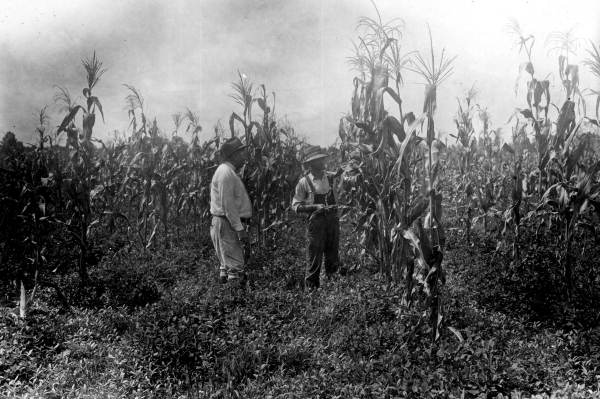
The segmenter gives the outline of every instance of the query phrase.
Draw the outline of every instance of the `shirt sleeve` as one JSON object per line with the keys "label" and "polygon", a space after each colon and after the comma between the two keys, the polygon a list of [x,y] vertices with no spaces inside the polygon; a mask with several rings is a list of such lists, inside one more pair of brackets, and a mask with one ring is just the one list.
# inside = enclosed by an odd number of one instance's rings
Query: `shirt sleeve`
{"label": "shirt sleeve", "polygon": [[296,213],[299,205],[306,205],[309,200],[309,194],[305,186],[305,180],[303,177],[298,183],[295,188],[295,192],[292,203],[292,208]]}
{"label": "shirt sleeve", "polygon": [[223,207],[224,213],[234,231],[240,231],[244,229],[240,219],[239,212],[235,203],[237,182],[236,177],[232,171],[224,176],[222,188],[220,192],[221,197],[220,199]]}

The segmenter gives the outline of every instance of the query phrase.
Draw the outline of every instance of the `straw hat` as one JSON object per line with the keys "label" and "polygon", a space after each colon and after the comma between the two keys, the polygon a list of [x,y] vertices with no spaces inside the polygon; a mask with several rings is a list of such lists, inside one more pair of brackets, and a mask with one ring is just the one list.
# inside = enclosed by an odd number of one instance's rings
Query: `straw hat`
{"label": "straw hat", "polygon": [[329,156],[325,151],[318,146],[308,146],[304,151],[303,161],[301,162],[306,163],[319,159],[324,158],[325,158]]}

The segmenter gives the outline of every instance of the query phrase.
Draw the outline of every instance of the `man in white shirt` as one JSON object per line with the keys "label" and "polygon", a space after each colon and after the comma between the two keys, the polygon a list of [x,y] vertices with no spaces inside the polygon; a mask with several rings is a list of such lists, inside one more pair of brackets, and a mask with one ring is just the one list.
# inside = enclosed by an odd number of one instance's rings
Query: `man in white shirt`
{"label": "man in white shirt", "polygon": [[236,172],[247,160],[248,154],[246,146],[235,136],[222,144],[219,150],[222,162],[216,170],[211,181],[210,194],[210,211],[213,217],[210,232],[213,244],[220,263],[219,270],[219,281],[223,283],[234,280],[239,280],[243,285],[246,280],[245,269],[244,248],[248,243],[248,235],[240,219],[249,219],[252,215],[252,206],[247,192],[242,181]]}
{"label": "man in white shirt", "polygon": [[298,213],[305,213],[309,215],[307,229],[308,253],[308,263],[305,276],[305,285],[310,288],[318,288],[320,284],[321,263],[325,257],[325,271],[328,276],[332,276],[339,268],[339,221],[337,213],[337,196],[333,176],[328,176],[325,170],[325,160],[329,155],[318,146],[309,146],[305,152],[303,162],[308,168],[310,172],[300,179],[296,187],[292,205],[293,209]]}

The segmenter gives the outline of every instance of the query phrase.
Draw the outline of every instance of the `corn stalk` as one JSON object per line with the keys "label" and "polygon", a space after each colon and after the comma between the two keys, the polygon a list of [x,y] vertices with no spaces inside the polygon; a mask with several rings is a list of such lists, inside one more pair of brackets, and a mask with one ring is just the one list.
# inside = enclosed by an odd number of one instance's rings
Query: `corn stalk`
{"label": "corn stalk", "polygon": [[[92,219],[92,213],[90,205],[90,193],[93,188],[92,180],[95,173],[94,157],[95,149],[92,143],[93,128],[96,120],[96,111],[99,111],[104,120],[102,106],[97,97],[93,95],[93,90],[106,70],[94,52],[91,58],[82,60],[87,80],[87,86],[82,91],[86,101],[85,105],[75,105],[70,101],[66,102],[69,107],[67,115],[63,119],[56,133],[67,132],[67,144],[70,148],[70,167],[72,178],[65,181],[65,188],[68,195],[72,215],[68,220],[63,222],[78,245],[80,250],[79,267],[79,273],[81,285],[86,285],[88,278],[87,265],[90,248],[89,236]],[[81,130],[75,126],[75,118],[80,112],[82,116]]]}
{"label": "corn stalk", "polygon": [[442,220],[442,194],[438,190],[439,184],[438,177],[441,166],[437,155],[434,151],[435,146],[441,144],[436,138],[435,122],[433,117],[437,106],[437,89],[452,72],[452,65],[456,57],[447,57],[443,48],[437,62],[434,50],[431,30],[428,28],[430,43],[430,56],[427,60],[418,52],[411,69],[423,77],[426,82],[424,103],[423,108],[424,116],[422,124],[422,130],[425,134],[425,142],[427,146],[427,180],[428,212],[424,219],[423,227],[418,223],[416,231],[406,230],[404,234],[409,239],[417,258],[420,262],[425,275],[424,279],[426,291],[428,293],[429,323],[432,333],[432,341],[437,340],[442,320],[441,286],[445,281],[445,276],[442,265],[445,236]]}

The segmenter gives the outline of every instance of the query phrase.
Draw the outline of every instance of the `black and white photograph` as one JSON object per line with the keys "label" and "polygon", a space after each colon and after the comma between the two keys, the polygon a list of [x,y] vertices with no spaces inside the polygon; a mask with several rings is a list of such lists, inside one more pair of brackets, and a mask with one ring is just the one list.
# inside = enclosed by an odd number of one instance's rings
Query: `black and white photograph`
{"label": "black and white photograph", "polygon": [[549,1],[535,0],[105,0],[3,0],[0,4],[0,398],[39,399],[294,399],[406,398],[577,399],[600,398],[600,2],[596,0]]}

